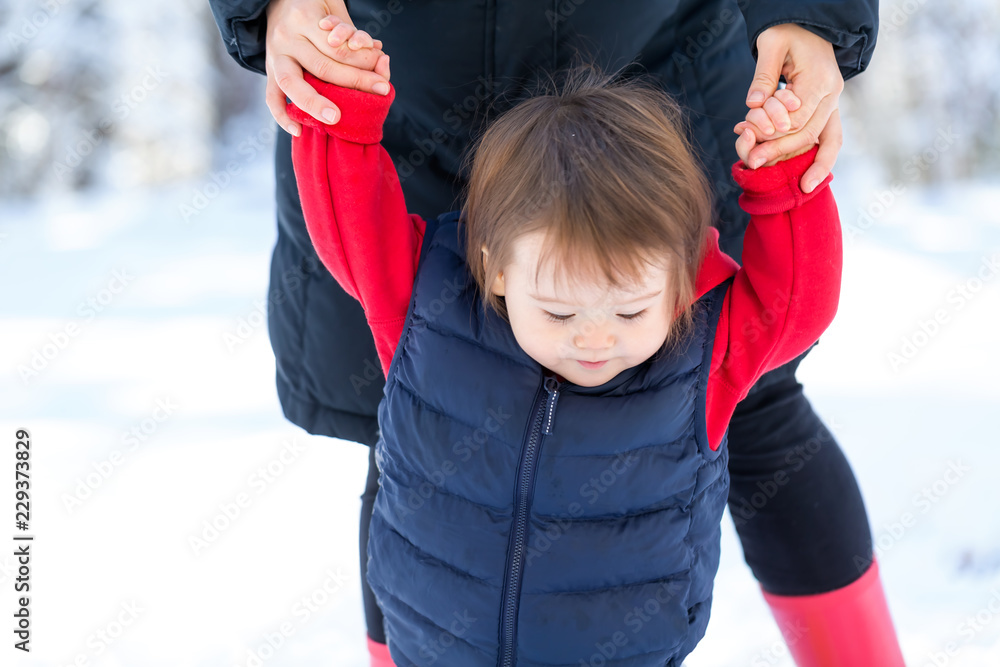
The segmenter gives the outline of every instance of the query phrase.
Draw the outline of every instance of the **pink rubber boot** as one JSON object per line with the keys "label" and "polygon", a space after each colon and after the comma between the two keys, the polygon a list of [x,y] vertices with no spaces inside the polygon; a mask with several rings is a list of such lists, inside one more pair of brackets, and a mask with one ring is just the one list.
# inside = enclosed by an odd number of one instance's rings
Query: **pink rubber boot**
{"label": "pink rubber boot", "polygon": [[764,592],[764,597],[771,609],[797,667],[905,667],[879,575],[877,563],[873,560],[872,565],[860,579],[840,589],[816,595],[798,596],[779,596]]}
{"label": "pink rubber boot", "polygon": [[376,642],[369,637],[367,639],[368,650],[370,655],[370,667],[395,667],[386,644]]}

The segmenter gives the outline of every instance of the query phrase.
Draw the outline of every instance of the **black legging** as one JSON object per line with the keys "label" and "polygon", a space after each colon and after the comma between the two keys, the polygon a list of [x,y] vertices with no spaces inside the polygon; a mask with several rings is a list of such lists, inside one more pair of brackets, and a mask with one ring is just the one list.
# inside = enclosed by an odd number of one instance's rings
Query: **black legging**
{"label": "black legging", "polygon": [[745,559],[758,581],[768,592],[781,595],[807,595],[838,589],[858,579],[867,569],[872,557],[872,535],[857,480],[836,440],[814,411],[794,375],[800,358],[764,376],[736,409],[729,428],[730,476],[729,508],[742,543]]}
{"label": "black legging", "polygon": [[[729,505],[744,551],[745,558],[754,575],[767,592],[783,595],[815,594],[840,588],[859,578],[871,563],[872,539],[864,505],[854,474],[836,440],[812,409],[793,373],[802,357],[764,376],[737,407],[730,425],[730,477]],[[369,525],[379,480],[373,447],[370,447],[368,480],[362,499],[360,542],[362,586],[368,634],[375,641],[386,643],[382,614],[366,581]],[[740,442],[739,450],[731,445]]]}
{"label": "black legging", "polygon": [[374,454],[375,450],[374,446],[369,446],[369,470],[365,490],[361,497],[362,503],[360,526],[360,565],[363,600],[368,634],[371,639],[384,644],[386,640],[383,623],[383,616],[372,591],[367,582],[367,545],[371,518],[376,494],[379,488],[379,474]]}

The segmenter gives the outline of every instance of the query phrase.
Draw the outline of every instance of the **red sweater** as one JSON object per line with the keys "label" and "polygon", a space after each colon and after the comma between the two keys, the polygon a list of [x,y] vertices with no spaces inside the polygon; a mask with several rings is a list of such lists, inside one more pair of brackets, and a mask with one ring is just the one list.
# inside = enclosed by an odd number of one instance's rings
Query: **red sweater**
{"label": "red sweater", "polygon": [[[738,202],[751,216],[743,244],[743,268],[719,249],[717,230],[710,230],[696,283],[696,299],[733,275],[734,281],[726,294],[714,342],[706,405],[709,441],[713,449],[718,448],[736,406],[762,374],[793,359],[809,347],[832,322],[838,305],[842,264],[842,237],[837,209],[827,179],[808,194],[800,190],[799,181],[816,156],[816,146],[807,153],[754,171],[737,162],[731,172],[744,191]],[[394,87],[386,97],[335,86],[306,75],[307,80],[342,111],[342,119],[335,125],[322,124],[290,103],[289,116],[302,124],[302,135],[292,140],[292,158],[306,224],[318,256],[344,289],[361,303],[373,333],[383,372],[387,372],[404,326],[426,224],[418,215],[408,214],[395,168],[381,144],[382,126],[394,96]]]}

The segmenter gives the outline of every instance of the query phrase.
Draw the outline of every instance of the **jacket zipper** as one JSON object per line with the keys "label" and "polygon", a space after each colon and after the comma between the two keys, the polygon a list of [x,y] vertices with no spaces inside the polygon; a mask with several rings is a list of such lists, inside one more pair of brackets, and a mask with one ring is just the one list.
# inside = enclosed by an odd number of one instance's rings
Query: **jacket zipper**
{"label": "jacket zipper", "polygon": [[520,460],[515,511],[514,539],[508,571],[505,579],[503,607],[501,618],[501,647],[499,667],[513,667],[515,654],[515,630],[518,602],[523,571],[523,561],[526,537],[526,528],[529,511],[529,503],[537,460],[537,454],[542,434],[551,434],[556,405],[559,394],[559,382],[553,377],[545,377],[544,386],[547,396],[536,403],[531,430]]}

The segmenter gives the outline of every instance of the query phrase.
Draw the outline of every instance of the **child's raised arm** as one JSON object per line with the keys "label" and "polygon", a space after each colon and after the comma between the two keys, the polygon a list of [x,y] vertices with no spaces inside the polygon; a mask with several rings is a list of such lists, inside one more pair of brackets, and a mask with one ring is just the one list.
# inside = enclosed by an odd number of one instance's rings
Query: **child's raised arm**
{"label": "child's raised arm", "polygon": [[708,395],[709,437],[712,447],[717,447],[737,404],[761,375],[790,361],[810,347],[833,320],[838,306],[842,267],[842,237],[837,208],[829,187],[830,175],[808,194],[798,187],[802,176],[812,163],[818,150],[816,146],[805,153],[753,171],[740,162],[733,165],[733,177],[744,190],[739,200],[741,207],[752,216],[743,243],[743,265],[737,272],[723,304],[723,309],[716,333]]}
{"label": "child's raised arm", "polygon": [[292,160],[307,229],[320,259],[345,290],[360,302],[373,333],[383,372],[387,371],[402,332],[410,298],[426,224],[418,215],[408,215],[396,171],[389,156],[379,143],[382,137],[382,126],[394,96],[394,89],[384,96],[343,88],[326,83],[306,73],[306,81],[341,110],[340,121],[331,126],[317,121],[292,104],[288,105],[289,117],[303,125],[301,135],[292,139]]}

